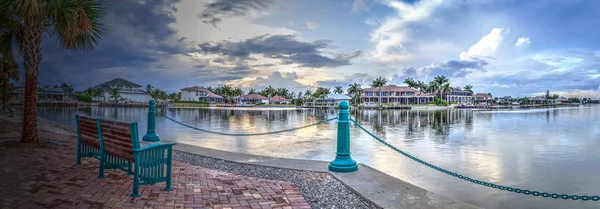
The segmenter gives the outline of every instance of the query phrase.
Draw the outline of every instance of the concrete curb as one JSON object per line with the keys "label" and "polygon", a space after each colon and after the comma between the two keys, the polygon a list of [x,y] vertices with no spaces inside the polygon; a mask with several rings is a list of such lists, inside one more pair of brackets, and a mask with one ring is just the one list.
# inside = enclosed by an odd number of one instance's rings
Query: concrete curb
{"label": "concrete curb", "polygon": [[297,170],[301,170],[328,173],[359,195],[374,204],[384,208],[413,208],[418,209],[433,208],[470,209],[478,207],[454,200],[434,193],[408,183],[384,173],[364,164],[359,164],[359,170],[355,172],[345,173],[332,172],[327,169],[329,162],[312,160],[304,160],[272,157],[224,151],[178,143],[174,148],[176,150],[202,156],[240,163],[271,167]]}

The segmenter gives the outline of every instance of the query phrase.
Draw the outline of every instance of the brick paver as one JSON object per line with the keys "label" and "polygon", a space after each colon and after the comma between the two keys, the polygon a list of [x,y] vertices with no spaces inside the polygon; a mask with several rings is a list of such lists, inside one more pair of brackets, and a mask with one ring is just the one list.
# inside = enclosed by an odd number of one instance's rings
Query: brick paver
{"label": "brick paver", "polygon": [[[148,185],[140,187],[141,198],[130,198],[132,178],[122,171],[110,170],[106,171],[104,179],[98,179],[98,161],[94,159],[86,159],[82,161],[82,165],[75,165],[75,149],[74,138],[42,131],[41,138],[47,141],[38,145],[22,145],[17,142],[0,142],[0,208],[161,208],[261,208],[311,208],[294,184],[288,182],[269,180],[231,174],[175,161],[173,165],[173,191],[163,191],[165,184]],[[62,144],[48,143],[49,139]]]}

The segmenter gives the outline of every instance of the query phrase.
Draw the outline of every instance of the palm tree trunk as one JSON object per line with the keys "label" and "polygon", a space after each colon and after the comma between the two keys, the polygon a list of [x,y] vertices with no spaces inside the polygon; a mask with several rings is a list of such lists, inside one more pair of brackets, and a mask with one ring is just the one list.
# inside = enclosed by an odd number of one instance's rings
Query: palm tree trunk
{"label": "palm tree trunk", "polygon": [[7,103],[8,83],[8,79],[7,79],[3,81],[3,93],[2,106],[3,104],[2,109],[3,110],[7,109],[6,108]]}
{"label": "palm tree trunk", "polygon": [[33,22],[26,21],[24,33],[21,39],[23,57],[25,68],[25,82],[24,111],[21,143],[22,142],[33,143],[38,142],[37,115],[37,79],[39,71],[39,64],[41,60],[41,47],[42,31],[41,22]]}

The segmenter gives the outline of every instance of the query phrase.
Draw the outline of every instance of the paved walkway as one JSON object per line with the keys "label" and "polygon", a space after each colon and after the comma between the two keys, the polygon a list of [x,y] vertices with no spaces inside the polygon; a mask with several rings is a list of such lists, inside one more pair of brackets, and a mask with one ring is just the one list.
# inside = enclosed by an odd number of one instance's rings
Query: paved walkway
{"label": "paved walkway", "polygon": [[[107,170],[103,179],[98,179],[98,161],[94,159],[87,159],[82,161],[82,165],[75,165],[75,137],[67,136],[42,131],[40,138],[44,141],[37,145],[23,145],[16,141],[7,140],[9,136],[0,134],[0,194],[0,208],[216,208],[311,208],[295,186],[288,182],[268,180],[231,174],[197,166],[193,166],[180,162],[174,162],[173,169],[173,191],[163,191],[164,183],[140,187],[141,198],[130,198],[132,178],[121,171]],[[3,127],[0,131],[5,130],[12,129]]]}

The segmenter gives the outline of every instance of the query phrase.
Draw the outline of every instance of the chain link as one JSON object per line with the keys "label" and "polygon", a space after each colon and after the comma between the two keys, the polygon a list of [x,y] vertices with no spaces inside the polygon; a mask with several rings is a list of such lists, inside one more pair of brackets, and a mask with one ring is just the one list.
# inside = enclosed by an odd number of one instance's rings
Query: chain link
{"label": "chain link", "polygon": [[528,195],[546,197],[544,198],[550,197],[556,199],[560,198],[562,199],[579,200],[588,201],[586,200],[598,201],[600,200],[600,196],[575,195],[541,192],[533,190],[527,190],[504,186],[499,185],[471,178],[445,169],[431,164],[413,156],[405,152],[383,140],[367,130],[355,121],[352,119],[350,119],[355,125],[374,138],[388,147],[397,152],[417,162],[433,169],[441,172],[455,177],[461,179],[477,184],[493,188],[516,193]]}
{"label": "chain link", "polygon": [[164,117],[169,120],[186,127],[196,130],[209,133],[221,135],[232,136],[254,136],[263,135],[276,134],[280,133],[293,131],[325,123],[332,121],[337,119],[337,117],[319,121],[319,122],[289,129],[282,130],[270,132],[258,133],[229,133],[213,131],[205,129],[203,129],[191,126],[192,125],[185,124],[167,116],[159,112],[157,112],[159,115]]}

